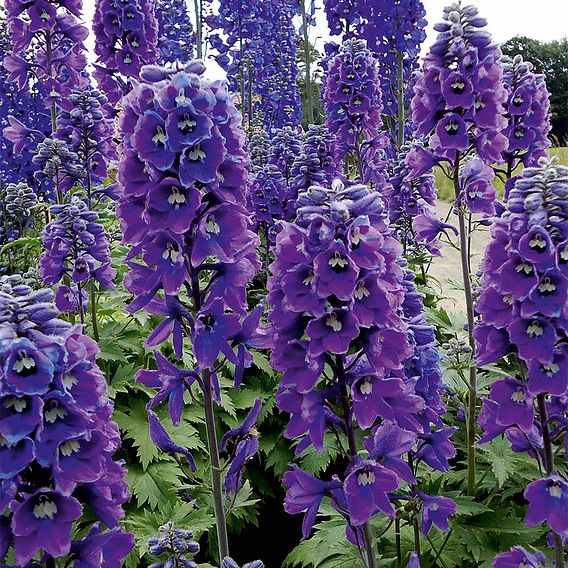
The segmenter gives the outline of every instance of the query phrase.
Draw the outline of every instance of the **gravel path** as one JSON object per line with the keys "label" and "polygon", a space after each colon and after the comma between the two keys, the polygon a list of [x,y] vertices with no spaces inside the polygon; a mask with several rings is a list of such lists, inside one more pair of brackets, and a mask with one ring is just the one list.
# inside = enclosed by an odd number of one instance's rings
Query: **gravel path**
{"label": "gravel path", "polygon": [[[462,279],[460,256],[459,251],[445,242],[441,247],[443,257],[435,257],[428,272],[438,280],[438,284],[432,283],[433,287],[438,289],[441,295],[445,297],[440,303],[448,312],[465,312],[464,297],[461,283]],[[476,271],[482,258],[485,247],[489,239],[489,228],[483,227],[474,231],[472,239],[472,272]],[[438,201],[436,209],[439,217],[444,220],[453,206],[449,203],[442,201]],[[448,221],[457,227],[458,222],[457,215],[451,213]],[[459,238],[452,236],[452,242],[457,243]]]}

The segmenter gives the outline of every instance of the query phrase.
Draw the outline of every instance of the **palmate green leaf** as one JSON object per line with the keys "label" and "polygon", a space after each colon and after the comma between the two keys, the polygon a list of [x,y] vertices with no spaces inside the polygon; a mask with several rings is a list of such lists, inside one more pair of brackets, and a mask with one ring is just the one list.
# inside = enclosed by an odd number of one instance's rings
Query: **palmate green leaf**
{"label": "palmate green leaf", "polygon": [[452,493],[443,493],[454,500],[457,506],[456,514],[461,515],[469,515],[467,516],[475,515],[487,512],[492,512],[492,509],[488,507],[481,503],[476,502],[473,497],[467,496],[459,496]]}
{"label": "palmate green leaf", "polygon": [[137,384],[134,377],[139,365],[134,364],[120,364],[117,368],[114,374],[108,383],[108,392],[112,399],[115,397],[116,393],[127,393],[132,387],[136,388]]}
{"label": "palmate green leaf", "polygon": [[139,507],[145,506],[146,502],[151,510],[162,507],[169,502],[173,502],[178,499],[177,490],[181,482],[182,473],[176,463],[172,461],[160,461],[149,464],[145,469],[140,466],[135,464],[131,464],[128,469],[127,480],[129,487],[136,498]]}
{"label": "palmate green leaf", "polygon": [[515,474],[516,466],[520,458],[512,451],[508,440],[503,437],[498,437],[485,444],[480,445],[479,449],[483,452],[486,459],[490,465],[497,481],[498,487],[502,488],[510,476]]}
{"label": "palmate green leaf", "polygon": [[154,444],[150,438],[147,417],[147,412],[145,406],[146,400],[134,399],[127,413],[116,409],[113,416],[123,433],[125,438],[132,440],[143,469],[146,469],[151,462],[158,458],[160,451]]}
{"label": "palmate green leaf", "polygon": [[336,457],[339,452],[338,444],[336,439],[332,434],[326,433],[324,439],[324,444],[321,452],[317,452],[314,448],[310,447],[300,454],[301,464],[301,468],[312,474],[317,475],[324,471]]}
{"label": "palmate green leaf", "polygon": [[96,355],[98,360],[122,363],[128,363],[128,361],[124,354],[123,348],[116,341],[115,337],[102,337],[99,343],[100,352]]}
{"label": "palmate green leaf", "polygon": [[274,376],[275,372],[265,355],[258,351],[252,351],[253,358],[253,362],[254,366],[261,370],[269,376]]}

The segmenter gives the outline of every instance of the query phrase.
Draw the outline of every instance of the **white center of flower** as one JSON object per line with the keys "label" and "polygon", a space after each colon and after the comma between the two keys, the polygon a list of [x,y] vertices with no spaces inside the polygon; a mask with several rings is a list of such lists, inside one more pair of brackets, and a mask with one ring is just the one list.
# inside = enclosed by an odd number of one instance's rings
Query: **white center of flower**
{"label": "white center of flower", "polygon": [[546,242],[544,238],[541,235],[537,234],[529,241],[529,247],[534,249],[535,248],[545,249],[546,247]]}
{"label": "white center of flower", "polygon": [[78,383],[78,381],[73,375],[69,374],[65,374],[63,378],[62,382],[65,388],[69,389],[71,388]]}
{"label": "white center of flower", "polygon": [[539,286],[539,291],[542,293],[551,293],[555,291],[556,290],[556,286],[549,277],[545,277],[543,281]]}
{"label": "white center of flower", "polygon": [[50,20],[50,18],[49,13],[45,10],[43,10],[40,15],[40,19],[46,22]]}
{"label": "white center of flower", "polygon": [[207,233],[215,234],[219,234],[220,232],[220,227],[218,223],[217,223],[214,215],[209,215],[206,222],[205,229]]}
{"label": "white center of flower", "polygon": [[553,483],[548,489],[549,494],[553,497],[557,498],[561,498],[562,494],[562,490],[560,485],[555,483]]}
{"label": "white center of flower", "polygon": [[139,42],[135,39],[133,39],[130,43],[131,46],[136,48],[137,47],[139,46]]}
{"label": "white center of flower", "polygon": [[518,389],[518,390],[514,392],[511,396],[511,400],[516,403],[521,404],[525,403],[526,399],[526,395],[522,389]]}
{"label": "white center of flower", "polygon": [[3,400],[3,404],[5,408],[14,408],[15,411],[19,413],[27,408],[27,403],[25,399],[21,399],[16,397],[9,397]]}
{"label": "white center of flower", "polygon": [[159,144],[157,143],[164,145],[167,141],[167,136],[162,126],[157,126],[156,133],[153,137],[151,141],[155,144]]}
{"label": "white center of flower", "polygon": [[172,185],[170,195],[168,198],[168,203],[174,206],[175,209],[178,210],[182,204],[186,203],[186,198],[184,194],[180,192],[178,188]]}
{"label": "white center of flower", "polygon": [[19,374],[29,371],[35,367],[35,360],[28,356],[26,352],[22,350],[18,354],[19,358],[15,362],[13,367],[15,371]]}
{"label": "white center of flower", "polygon": [[557,364],[553,363],[548,363],[550,364],[543,364],[542,363],[541,368],[544,374],[545,374],[549,377],[551,377],[557,373],[559,372],[560,368]]}
{"label": "white center of flower", "polygon": [[436,503],[432,503],[428,505],[428,509],[431,511],[435,511],[439,509],[439,505]]}
{"label": "white center of flower", "polygon": [[0,447],[4,447],[9,448],[14,446],[15,444],[9,442],[4,436],[0,435]]}
{"label": "white center of flower", "polygon": [[463,91],[465,86],[465,82],[460,78],[461,79],[456,79],[451,85],[452,89],[455,91],[461,92]]}
{"label": "white center of flower", "polygon": [[474,103],[475,107],[476,110],[480,110],[484,108],[485,108],[486,105],[482,99],[483,98],[477,98]]}
{"label": "white center of flower", "polygon": [[451,119],[446,125],[445,128],[448,133],[453,134],[457,132],[459,128],[458,124],[455,120]]}
{"label": "white center of flower", "polygon": [[180,88],[176,97],[175,100],[177,104],[183,104],[191,101],[191,99],[187,97],[186,97],[185,93],[184,88]]}
{"label": "white center of flower", "polygon": [[359,485],[363,486],[373,484],[375,481],[375,475],[373,471],[364,471],[358,474],[357,480]]}
{"label": "white center of flower", "polygon": [[365,378],[360,385],[359,389],[362,394],[367,396],[371,394],[373,390],[372,383],[370,379],[369,378]]}
{"label": "white center of flower", "polygon": [[503,302],[509,305],[512,305],[513,303],[513,299],[512,295],[508,294],[502,297]]}
{"label": "white center of flower", "polygon": [[327,317],[325,321],[326,325],[330,327],[336,332],[340,332],[342,328],[342,324],[341,323],[338,319],[336,314],[332,313]]}
{"label": "white center of flower", "polygon": [[131,58],[130,54],[126,54],[123,59],[124,63],[126,64],[130,64],[132,61],[132,56]]}
{"label": "white center of flower", "polygon": [[172,243],[167,243],[166,248],[163,253],[161,257],[165,260],[169,260],[174,265],[177,261],[179,252],[177,251]]}
{"label": "white center of flower", "polygon": [[539,337],[543,335],[544,331],[543,327],[536,321],[534,321],[528,326],[526,331],[529,336],[534,337]]}
{"label": "white center of flower", "polygon": [[64,456],[69,456],[79,451],[80,447],[80,442],[76,440],[69,440],[60,445],[59,449],[61,454]]}
{"label": "white center of flower", "polygon": [[335,251],[334,255],[328,262],[329,265],[333,268],[334,268],[338,267],[342,269],[346,267],[348,265],[348,261],[337,251]]}
{"label": "white center of flower", "polygon": [[352,244],[356,246],[358,245],[362,238],[361,232],[359,227],[357,227],[353,230],[352,234],[351,239]]}
{"label": "white center of flower", "polygon": [[366,287],[364,283],[359,283],[354,293],[356,299],[360,301],[361,300],[365,297],[371,296],[369,291]]}
{"label": "white center of flower", "polygon": [[560,253],[560,258],[564,261],[568,261],[568,247],[565,247]]}
{"label": "white center of flower", "polygon": [[202,161],[204,160],[206,156],[205,152],[201,149],[199,145],[198,145],[194,147],[188,152],[188,157],[190,161]]}
{"label": "white center of flower", "polygon": [[526,275],[531,275],[533,272],[533,268],[531,264],[522,262],[515,267],[516,272],[521,273],[522,271]]}
{"label": "white center of flower", "polygon": [[45,519],[47,518],[52,519],[57,512],[57,507],[54,502],[45,497],[40,497],[41,501],[34,507],[33,512],[34,516],[38,519]]}
{"label": "white center of flower", "polygon": [[520,94],[517,94],[513,99],[513,101],[515,105],[519,105],[523,103],[524,101],[524,100]]}
{"label": "white center of flower", "polygon": [[178,123],[179,129],[185,132],[186,131],[192,131],[197,124],[197,122],[191,118],[189,114],[184,114],[182,118]]}
{"label": "white center of flower", "polygon": [[51,401],[50,407],[44,414],[46,421],[52,424],[58,419],[64,418],[67,414],[66,409],[62,407],[55,401]]}
{"label": "white center of flower", "polygon": [[311,286],[315,278],[315,277],[314,273],[310,271],[308,275],[302,280],[302,283],[306,286]]}

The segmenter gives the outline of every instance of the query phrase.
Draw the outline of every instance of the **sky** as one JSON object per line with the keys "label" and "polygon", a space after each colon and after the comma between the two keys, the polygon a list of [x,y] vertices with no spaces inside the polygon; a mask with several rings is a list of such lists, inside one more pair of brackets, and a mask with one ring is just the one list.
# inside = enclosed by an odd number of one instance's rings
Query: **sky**
{"label": "sky", "polygon": [[[480,15],[488,20],[488,30],[497,42],[502,43],[516,35],[522,35],[543,41],[558,40],[568,35],[568,0],[474,0],[471,2],[478,7]],[[436,33],[433,29],[433,24],[441,20],[444,6],[452,3],[447,0],[423,0],[429,24],[427,28],[427,38],[423,46],[423,53],[427,52],[427,48],[435,39]],[[310,39],[315,42],[317,47],[321,49],[324,43],[330,39],[328,32],[326,19],[323,10],[323,0],[316,0],[316,26],[310,30]],[[90,25],[96,0],[84,0],[84,14],[86,22]],[[93,49],[94,41],[92,33],[88,39],[87,44],[92,60],[94,59]],[[212,76],[222,75],[222,70],[214,66],[207,73]]]}

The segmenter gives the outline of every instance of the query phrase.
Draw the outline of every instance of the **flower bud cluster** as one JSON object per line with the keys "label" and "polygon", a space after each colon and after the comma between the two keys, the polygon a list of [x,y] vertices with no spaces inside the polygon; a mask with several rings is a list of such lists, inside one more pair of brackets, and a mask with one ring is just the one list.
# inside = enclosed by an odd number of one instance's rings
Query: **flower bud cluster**
{"label": "flower bud cluster", "polygon": [[170,523],[159,527],[160,536],[151,538],[148,540],[150,554],[157,557],[163,557],[163,560],[151,564],[149,568],[166,568],[170,567],[183,568],[197,568],[197,564],[187,556],[195,556],[200,550],[199,544],[193,540],[193,535],[192,531],[184,529],[177,529]]}
{"label": "flower bud cluster", "polygon": [[36,205],[38,201],[35,192],[25,183],[22,182],[17,184],[7,184],[3,189],[0,185],[0,248],[7,243],[19,238],[23,236],[24,231],[30,226],[33,221],[31,209]]}

